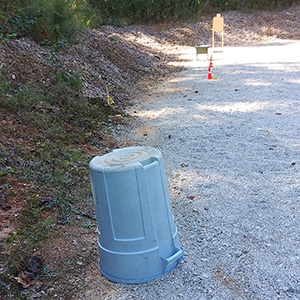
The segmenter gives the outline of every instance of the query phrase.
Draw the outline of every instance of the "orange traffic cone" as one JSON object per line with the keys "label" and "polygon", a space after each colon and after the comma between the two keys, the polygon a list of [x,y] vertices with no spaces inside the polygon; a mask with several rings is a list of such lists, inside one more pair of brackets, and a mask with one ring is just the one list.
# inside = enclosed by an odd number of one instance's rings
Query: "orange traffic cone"
{"label": "orange traffic cone", "polygon": [[208,79],[207,77],[208,80],[213,79],[211,69],[211,67],[209,67],[208,70]]}
{"label": "orange traffic cone", "polygon": [[209,67],[212,68],[213,68],[212,56],[211,55]]}

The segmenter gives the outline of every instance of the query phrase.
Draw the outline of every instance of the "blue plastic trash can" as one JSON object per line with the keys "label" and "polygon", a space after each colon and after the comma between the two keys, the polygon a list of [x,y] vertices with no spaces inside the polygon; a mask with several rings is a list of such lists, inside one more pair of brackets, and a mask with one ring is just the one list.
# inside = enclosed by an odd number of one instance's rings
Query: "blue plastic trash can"
{"label": "blue plastic trash can", "polygon": [[93,158],[89,164],[90,170],[93,194],[97,217],[98,243],[100,255],[99,266],[103,275],[112,281],[124,283],[141,283],[153,280],[169,272],[179,264],[183,257],[183,251],[179,242],[177,230],[172,212],[161,151],[151,147],[129,147],[113,150],[111,153]]}

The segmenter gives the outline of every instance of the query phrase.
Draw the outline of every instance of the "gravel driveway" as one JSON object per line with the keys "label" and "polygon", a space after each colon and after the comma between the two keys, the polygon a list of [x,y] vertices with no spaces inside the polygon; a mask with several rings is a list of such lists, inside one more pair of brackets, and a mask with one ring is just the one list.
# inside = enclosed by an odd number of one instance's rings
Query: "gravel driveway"
{"label": "gravel driveway", "polygon": [[154,88],[151,94],[130,109],[130,113],[136,116],[140,125],[136,132],[136,144],[154,146],[162,151],[166,168],[173,210],[181,244],[185,252],[184,261],[168,275],[147,284],[135,285],[112,284],[115,293],[98,299],[192,299],[198,300],[261,299],[300,299],[300,67],[299,42],[287,42],[265,46],[226,48],[222,59],[215,59],[213,63],[218,72],[218,80],[207,80],[208,60],[186,60],[187,70]]}

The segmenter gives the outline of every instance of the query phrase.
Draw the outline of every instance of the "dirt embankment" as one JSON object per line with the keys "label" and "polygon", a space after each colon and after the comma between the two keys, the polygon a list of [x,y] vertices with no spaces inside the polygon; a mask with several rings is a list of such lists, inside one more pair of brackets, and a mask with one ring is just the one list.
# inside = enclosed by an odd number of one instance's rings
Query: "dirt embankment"
{"label": "dirt embankment", "polygon": [[[169,63],[179,60],[178,54],[186,47],[193,47],[200,44],[211,44],[212,14],[190,22],[172,21],[153,25],[121,27],[104,26],[104,28],[81,32],[76,43],[61,50],[58,54],[58,59],[66,68],[70,72],[78,71],[82,74],[83,82],[83,92],[86,97],[106,99],[108,93],[120,107],[127,105],[131,95],[147,88],[147,84],[152,82],[179,69]],[[276,39],[300,39],[299,24],[300,6],[282,11],[274,12],[261,11],[252,13],[232,11],[223,13],[224,21],[224,43],[229,46],[272,42]],[[51,63],[49,48],[41,46],[26,37],[0,44],[0,54],[1,72],[5,79],[23,83],[28,82],[43,85],[51,85]]]}

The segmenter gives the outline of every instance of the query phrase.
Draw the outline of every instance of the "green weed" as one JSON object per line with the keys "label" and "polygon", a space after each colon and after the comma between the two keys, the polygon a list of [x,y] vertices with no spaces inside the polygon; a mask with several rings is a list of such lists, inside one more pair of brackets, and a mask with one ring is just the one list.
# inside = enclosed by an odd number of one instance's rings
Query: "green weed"
{"label": "green weed", "polygon": [[87,229],[94,228],[96,226],[95,222],[89,221],[87,221],[83,226],[83,228]]}
{"label": "green weed", "polygon": [[118,39],[116,35],[114,34],[112,34],[108,36],[108,39],[111,41],[118,41]]}
{"label": "green weed", "polygon": [[47,267],[46,265],[38,275],[36,278],[37,280],[41,280],[47,278],[45,279],[49,279],[57,276],[58,274],[55,268],[52,267],[47,265]]}
{"label": "green weed", "polygon": [[12,34],[6,33],[7,34],[0,33],[0,41],[7,41],[13,39],[17,37],[17,34],[15,33],[10,33]]}
{"label": "green weed", "polygon": [[6,239],[6,243],[13,243],[15,240],[15,235],[13,233],[9,233]]}

